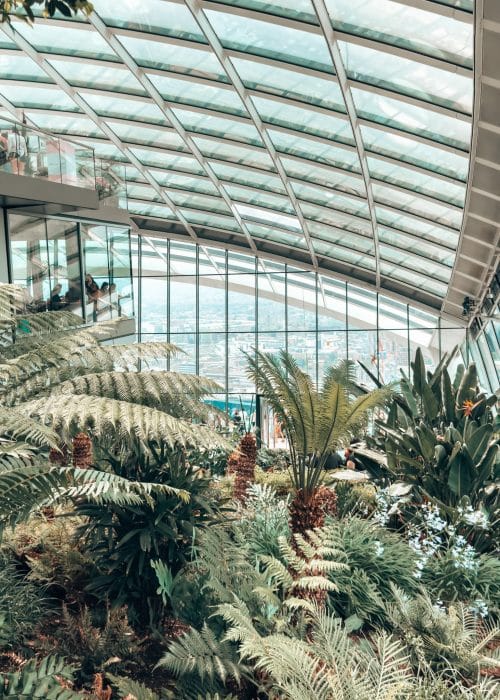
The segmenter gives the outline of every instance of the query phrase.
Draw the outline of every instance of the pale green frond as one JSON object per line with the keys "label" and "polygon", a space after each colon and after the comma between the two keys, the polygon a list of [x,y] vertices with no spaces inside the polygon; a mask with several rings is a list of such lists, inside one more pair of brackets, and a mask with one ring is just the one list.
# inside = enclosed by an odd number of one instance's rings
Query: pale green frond
{"label": "pale green frond", "polygon": [[106,677],[118,691],[120,698],[134,698],[134,700],[161,700],[159,695],[141,683],[129,678],[117,676],[106,672]]}
{"label": "pale green frond", "polygon": [[58,436],[52,429],[32,418],[23,411],[21,407],[15,409],[0,407],[0,435],[16,441],[21,440],[40,447],[57,447],[59,442]]}
{"label": "pale green frond", "polygon": [[49,424],[67,443],[76,432],[88,432],[98,438],[108,438],[113,435],[126,446],[131,447],[138,443],[154,442],[172,447],[194,447],[203,451],[212,449],[229,447],[227,440],[215,431],[205,426],[192,424],[187,421],[175,418],[159,410],[136,404],[101,397],[65,394],[58,395],[54,394],[47,398],[29,402],[18,407],[23,414],[39,418],[43,423]]}
{"label": "pale green frond", "polygon": [[104,397],[135,403],[167,411],[175,415],[183,414],[196,416],[207,412],[209,408],[198,400],[212,393],[219,393],[222,389],[219,384],[212,380],[193,375],[164,371],[151,370],[139,372],[124,371],[120,372],[104,372],[96,374],[88,374],[70,379],[62,383],[54,389],[54,393],[71,394],[81,394]]}
{"label": "pale green frond", "polygon": [[77,469],[54,466],[48,462],[0,472],[0,523],[4,526],[8,525],[12,526],[28,517],[30,513],[43,507],[65,501],[83,499],[98,503],[111,503],[123,506],[154,502],[153,497],[160,494],[173,495],[185,501],[190,499],[188,493],[163,484],[131,481],[115,474],[92,469]]}

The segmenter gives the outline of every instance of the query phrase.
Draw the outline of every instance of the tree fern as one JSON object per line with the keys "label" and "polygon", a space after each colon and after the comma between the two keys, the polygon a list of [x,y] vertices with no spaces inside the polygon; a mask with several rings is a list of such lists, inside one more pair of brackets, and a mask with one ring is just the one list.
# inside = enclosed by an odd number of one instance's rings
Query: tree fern
{"label": "tree fern", "polygon": [[27,517],[33,510],[54,504],[60,501],[85,499],[86,501],[119,505],[138,505],[152,503],[152,496],[156,494],[174,495],[184,500],[189,500],[189,493],[164,484],[151,483],[129,480],[111,473],[90,469],[76,469],[69,467],[57,467],[47,463],[23,467],[18,467],[10,471],[6,470],[0,473],[0,526],[14,525]]}
{"label": "tree fern", "polygon": [[79,395],[55,394],[45,399],[41,399],[18,406],[16,410],[29,417],[37,417],[44,423],[49,424],[67,443],[76,432],[89,432],[96,438],[114,439],[119,443],[132,448],[136,446],[146,450],[148,442],[167,445],[171,447],[190,447],[204,450],[228,447],[228,442],[224,437],[207,427],[176,418],[160,410],[133,403],[100,397]]}
{"label": "tree fern", "polygon": [[256,357],[247,354],[249,376],[256,384],[260,393],[264,395],[282,425],[289,444],[294,487],[305,496],[306,501],[320,483],[326,459],[330,453],[350,440],[363,426],[370,412],[384,404],[390,395],[390,388],[377,389],[352,399],[353,378],[351,364],[344,363],[327,371],[321,388],[316,388],[311,378],[300,369],[296,361],[289,353],[283,351],[277,355],[259,352]]}
{"label": "tree fern", "polygon": [[91,395],[131,402],[167,411],[172,415],[197,417],[207,414],[209,407],[198,400],[204,396],[221,391],[221,387],[215,381],[193,375],[162,371],[135,372],[124,371],[120,372],[104,372],[97,374],[88,374],[65,381],[55,388],[55,393]]}

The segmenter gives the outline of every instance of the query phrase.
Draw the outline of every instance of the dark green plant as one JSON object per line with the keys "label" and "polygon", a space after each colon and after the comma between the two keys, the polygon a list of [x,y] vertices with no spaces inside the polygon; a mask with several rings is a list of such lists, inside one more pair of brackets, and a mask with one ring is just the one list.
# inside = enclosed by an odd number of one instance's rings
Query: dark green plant
{"label": "dark green plant", "polygon": [[214,522],[218,516],[212,505],[209,495],[210,481],[189,462],[184,452],[173,452],[165,448],[149,445],[151,453],[123,459],[108,456],[108,468],[116,475],[133,483],[152,482],[190,494],[188,500],[181,500],[173,493],[153,493],[147,502],[98,504],[80,501],[74,511],[86,521],[77,531],[99,571],[99,575],[94,577],[87,590],[117,606],[128,605],[131,619],[135,624],[158,626],[167,606],[158,592],[158,578],[152,563],[159,560],[175,575],[190,560],[193,546],[196,542],[198,529]]}
{"label": "dark green plant", "polygon": [[473,362],[466,370],[460,365],[452,382],[448,370],[450,356],[445,356],[433,372],[426,371],[422,352],[418,348],[412,367],[412,379],[403,375],[401,382],[401,394],[393,400],[386,420],[376,423],[383,437],[383,445],[387,458],[387,465],[392,477],[412,484],[415,500],[432,499],[453,519],[456,507],[471,505],[473,510],[484,510],[489,516],[490,532],[489,539],[483,536],[483,549],[494,548],[500,521],[500,448],[495,426],[494,408],[498,398],[494,395],[488,396],[479,391],[477,371]]}
{"label": "dark green plant", "polygon": [[75,671],[75,667],[67,663],[64,658],[54,655],[38,660],[32,659],[22,666],[20,670],[0,674],[0,699],[9,698],[13,700],[35,699],[48,700],[77,700],[82,698],[81,694],[63,686],[63,682],[71,682]]}
{"label": "dark green plant", "polygon": [[0,553],[0,617],[2,621],[2,645],[7,646],[19,645],[33,634],[34,628],[39,621],[49,611],[49,599],[43,587],[27,579],[25,575],[19,570],[15,560],[6,553]]}

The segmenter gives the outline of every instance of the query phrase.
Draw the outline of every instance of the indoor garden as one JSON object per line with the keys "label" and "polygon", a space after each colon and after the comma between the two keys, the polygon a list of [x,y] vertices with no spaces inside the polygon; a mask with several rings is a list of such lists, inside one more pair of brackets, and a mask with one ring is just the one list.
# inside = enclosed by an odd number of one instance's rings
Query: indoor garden
{"label": "indoor garden", "polygon": [[0,558],[0,698],[198,700],[407,700],[498,698],[500,615],[500,465],[497,397],[481,391],[474,362],[465,369],[450,352],[431,370],[418,348],[397,382],[384,383],[366,367],[374,388],[359,383],[356,363],[343,357],[325,369],[320,383],[308,375],[290,352],[245,352],[244,371],[272,413],[282,443],[272,450],[261,440],[258,420],[245,410],[229,415],[209,401],[221,389],[213,379],[166,369],[167,359],[182,356],[183,348],[164,341],[110,344],[115,318],[90,326],[69,309],[26,314],[24,289],[15,285],[0,285]]}

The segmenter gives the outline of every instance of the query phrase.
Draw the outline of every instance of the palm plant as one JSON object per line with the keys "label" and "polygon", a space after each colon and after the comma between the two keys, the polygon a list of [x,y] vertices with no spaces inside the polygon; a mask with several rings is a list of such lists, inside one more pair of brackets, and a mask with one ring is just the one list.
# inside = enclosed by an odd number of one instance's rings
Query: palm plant
{"label": "palm plant", "polygon": [[260,392],[267,400],[281,424],[289,445],[292,481],[295,492],[290,508],[292,531],[301,533],[322,526],[328,504],[328,490],[321,486],[326,460],[333,451],[347,444],[353,436],[357,436],[364,425],[370,412],[384,404],[390,393],[389,388],[380,388],[353,398],[352,391],[354,376],[353,363],[345,362],[327,369],[321,389],[316,388],[311,378],[299,368],[295,360],[289,353],[283,351],[278,355],[259,352],[255,358],[247,355],[249,366],[248,373]]}

